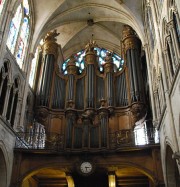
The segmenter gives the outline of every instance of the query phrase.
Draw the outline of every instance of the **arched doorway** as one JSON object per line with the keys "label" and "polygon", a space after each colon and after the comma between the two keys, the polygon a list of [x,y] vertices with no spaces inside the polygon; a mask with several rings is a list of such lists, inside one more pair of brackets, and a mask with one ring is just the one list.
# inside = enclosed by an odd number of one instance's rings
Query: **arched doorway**
{"label": "arched doorway", "polygon": [[67,177],[65,172],[57,168],[44,168],[40,169],[33,171],[29,174],[23,179],[21,187],[55,187],[53,186],[60,187],[68,187],[68,182]]}
{"label": "arched doorway", "polygon": [[0,184],[1,187],[6,187],[7,185],[7,172],[6,163],[5,159],[4,154],[1,148],[0,149],[0,182],[1,186]]}
{"label": "arched doorway", "polygon": [[147,173],[142,169],[139,169],[135,167],[127,166],[122,166],[122,168],[120,168],[115,172],[116,174],[116,186],[119,187],[141,187],[154,186],[154,181],[151,175]]}
{"label": "arched doorway", "polygon": [[179,187],[180,185],[180,178],[178,169],[177,165],[176,160],[172,158],[173,152],[170,146],[167,146],[166,153],[166,169],[167,183],[167,187]]}

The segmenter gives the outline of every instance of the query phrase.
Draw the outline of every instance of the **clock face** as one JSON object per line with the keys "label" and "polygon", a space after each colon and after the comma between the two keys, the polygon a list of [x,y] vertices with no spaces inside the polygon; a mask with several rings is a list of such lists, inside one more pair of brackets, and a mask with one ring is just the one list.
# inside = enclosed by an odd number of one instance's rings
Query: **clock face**
{"label": "clock face", "polygon": [[80,171],[84,174],[88,174],[92,172],[93,167],[91,163],[89,162],[82,162],[80,165]]}

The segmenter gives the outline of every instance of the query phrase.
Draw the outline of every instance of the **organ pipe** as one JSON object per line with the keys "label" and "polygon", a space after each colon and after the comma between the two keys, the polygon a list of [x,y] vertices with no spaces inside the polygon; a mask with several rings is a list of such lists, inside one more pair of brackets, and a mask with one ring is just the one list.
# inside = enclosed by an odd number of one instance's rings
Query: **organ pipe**
{"label": "organ pipe", "polygon": [[108,107],[113,107],[114,105],[113,99],[114,101],[113,94],[113,69],[114,65],[113,62],[112,55],[111,53],[107,53],[105,60],[104,68],[106,79],[105,78],[106,83],[105,81],[106,89],[106,98]]}
{"label": "organ pipe", "polygon": [[143,96],[141,95],[142,93],[142,89],[141,91],[142,85],[142,80],[141,82],[142,76],[139,70],[140,68],[140,63],[138,57],[139,55],[140,57],[140,41],[137,36],[135,32],[131,27],[126,25],[125,27],[124,25],[123,36],[123,44],[124,46],[127,59],[127,65],[129,74],[130,88],[131,100],[132,104],[133,102],[144,101],[142,100]]}
{"label": "organ pipe", "polygon": [[67,107],[74,107],[75,99],[75,77],[77,72],[77,68],[76,66],[74,57],[72,56],[70,59],[70,60],[67,65],[67,72],[68,76],[67,87]]}
{"label": "organ pipe", "polygon": [[85,81],[85,87],[86,93],[85,98],[86,108],[94,108],[95,106],[95,68],[97,56],[96,55],[96,51],[95,53],[94,48],[96,45],[94,41],[90,41],[86,47],[86,52],[85,59],[87,75]]}
{"label": "organ pipe", "polygon": [[55,66],[55,62],[57,58],[58,52],[58,45],[56,42],[56,38],[54,38],[60,34],[55,31],[51,32],[48,32],[44,39],[44,43],[42,47],[43,55],[43,62],[41,68],[41,78],[39,84],[39,93],[38,93],[40,101],[40,105],[46,106],[49,107],[51,106],[51,98],[53,86],[54,78],[55,70],[54,72]]}

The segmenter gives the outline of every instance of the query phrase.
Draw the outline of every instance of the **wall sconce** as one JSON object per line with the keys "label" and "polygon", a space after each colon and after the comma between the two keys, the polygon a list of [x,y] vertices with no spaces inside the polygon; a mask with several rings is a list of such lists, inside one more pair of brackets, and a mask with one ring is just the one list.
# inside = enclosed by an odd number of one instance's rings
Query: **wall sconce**
{"label": "wall sconce", "polygon": [[115,174],[116,173],[112,172],[108,174],[109,187],[116,187],[116,181]]}
{"label": "wall sconce", "polygon": [[178,152],[176,152],[172,154],[172,159],[176,159],[177,160],[179,165],[180,165],[180,153]]}

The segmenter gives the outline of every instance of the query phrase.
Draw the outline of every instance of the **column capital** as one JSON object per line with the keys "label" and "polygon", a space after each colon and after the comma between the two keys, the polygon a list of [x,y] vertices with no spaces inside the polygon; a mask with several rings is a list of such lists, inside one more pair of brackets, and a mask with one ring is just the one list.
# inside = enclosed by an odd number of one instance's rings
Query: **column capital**
{"label": "column capital", "polygon": [[165,47],[161,50],[163,50],[164,54],[167,54],[167,48]]}
{"label": "column capital", "polygon": [[173,20],[170,20],[167,24],[168,29],[170,30],[174,27],[174,23]]}
{"label": "column capital", "polygon": [[170,44],[172,42],[171,39],[171,38],[169,34],[166,38],[168,43]]}
{"label": "column capital", "polygon": [[13,84],[8,82],[7,86],[9,90],[10,90]]}
{"label": "column capital", "polygon": [[148,43],[145,43],[142,48],[144,49],[142,50],[147,50],[148,48]]}

